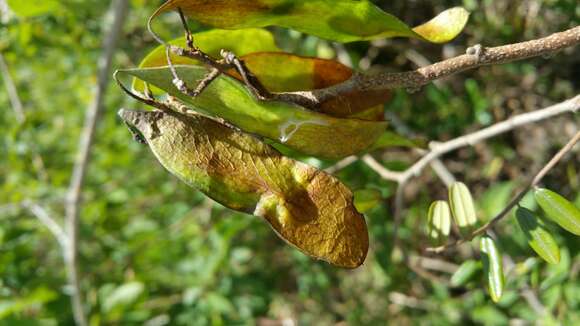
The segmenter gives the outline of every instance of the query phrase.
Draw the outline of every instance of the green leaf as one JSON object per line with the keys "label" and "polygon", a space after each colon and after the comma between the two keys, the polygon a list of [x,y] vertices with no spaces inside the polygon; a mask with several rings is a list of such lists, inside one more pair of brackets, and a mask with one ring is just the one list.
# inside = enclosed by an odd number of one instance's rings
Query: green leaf
{"label": "green leaf", "polygon": [[[139,78],[162,89],[171,95],[176,97],[196,110],[209,115],[219,117],[249,133],[256,134],[284,144],[288,147],[308,155],[331,159],[338,159],[361,152],[367,149],[379,138],[386,128],[386,122],[368,121],[357,119],[337,118],[314,112],[292,104],[270,101],[257,101],[245,87],[236,80],[227,76],[221,76],[214,81],[196,98],[185,95],[175,88],[172,82],[173,77],[168,67],[157,68],[122,70],[118,73]],[[196,85],[197,81],[203,78],[207,72],[205,68],[193,66],[176,66],[177,73],[188,85]]]}
{"label": "green leaf", "polygon": [[514,188],[514,183],[510,181],[506,182],[501,182],[493,185],[486,190],[481,196],[478,201],[478,209],[487,220],[491,219],[503,210],[506,206],[510,199]]}
{"label": "green leaf", "polygon": [[472,196],[469,190],[465,184],[461,182],[454,182],[449,189],[449,200],[452,212],[456,223],[463,235],[469,234],[477,222],[476,212]]}
{"label": "green leaf", "polygon": [[380,204],[382,199],[382,195],[380,191],[375,189],[362,189],[354,192],[354,204],[356,208],[359,212],[364,213],[372,209]]}
{"label": "green leaf", "polygon": [[504,284],[503,265],[501,255],[493,239],[486,235],[481,238],[480,246],[482,263],[488,286],[489,293],[493,301],[497,303],[501,298],[504,288]]}
{"label": "green leaf", "polygon": [[144,284],[139,282],[132,282],[121,285],[114,290],[104,299],[103,306],[103,312],[110,312],[116,309],[122,309],[126,307],[135,303],[143,292],[144,292],[145,288]]}
{"label": "green leaf", "polygon": [[6,0],[9,7],[17,16],[26,18],[27,17],[31,17],[43,15],[52,13],[60,9],[60,4],[58,0],[28,0],[24,1],[20,0]]}
{"label": "green leaf", "polygon": [[[385,131],[375,143],[372,147],[372,150],[384,148],[395,147],[418,148],[426,148],[426,141],[423,139],[408,138],[391,131]],[[383,110],[381,108],[381,115]]]}
{"label": "green leaf", "polygon": [[181,8],[190,17],[204,24],[217,28],[234,29],[253,27],[278,26],[289,28],[330,40],[342,42],[349,42],[401,36],[421,39],[437,43],[442,43],[452,40],[462,31],[469,17],[469,13],[461,7],[452,8],[443,12],[430,21],[413,29],[394,16],[384,12],[369,1],[335,0],[312,0],[308,1],[290,0],[227,0],[218,2],[201,0],[169,0],[159,8],[154,17],[165,11]]}
{"label": "green leaf", "polygon": [[537,254],[550,264],[557,264],[560,260],[560,253],[558,245],[549,232],[541,223],[540,219],[531,211],[523,207],[519,207],[515,212],[518,223],[528,239],[528,243]]}
{"label": "green leaf", "polygon": [[539,205],[548,217],[566,230],[576,235],[580,235],[580,210],[565,198],[554,192],[548,189],[542,188],[536,188],[534,191],[534,195]]}
{"label": "green leaf", "polygon": [[268,222],[280,237],[306,254],[345,268],[356,268],[364,262],[368,248],[368,234],[364,217],[354,208],[352,192],[336,178],[313,167],[283,156],[273,148],[254,137],[235,130],[213,120],[199,115],[188,116],[174,112],[133,111],[121,110],[119,114],[132,130],[139,132],[162,165],[170,172],[189,185],[201,191],[221,204],[232,209],[262,217]]}
{"label": "green leaf", "polygon": [[445,243],[449,235],[451,227],[451,215],[449,206],[446,201],[436,201],[431,204],[428,213],[428,236],[432,239],[434,243],[439,245]]}
{"label": "green leaf", "polygon": [[453,287],[459,287],[465,285],[468,281],[472,279],[472,278],[479,269],[481,269],[481,263],[477,261],[473,260],[464,261],[451,278],[450,283]]}
{"label": "green leaf", "polygon": [[22,297],[17,298],[10,300],[0,300],[0,319],[4,319],[4,318],[13,314],[18,314],[31,309],[52,301],[58,297],[57,293],[49,289],[42,287],[40,287]]}

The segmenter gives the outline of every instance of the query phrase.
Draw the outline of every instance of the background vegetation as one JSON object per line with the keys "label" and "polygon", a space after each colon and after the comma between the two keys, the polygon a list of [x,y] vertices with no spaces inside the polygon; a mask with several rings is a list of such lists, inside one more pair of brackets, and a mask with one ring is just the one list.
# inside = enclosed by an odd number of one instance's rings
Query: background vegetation
{"label": "background vegetation", "polygon": [[[478,255],[470,244],[434,256],[420,251],[429,244],[425,236],[426,210],[432,200],[445,198],[447,189],[431,171],[410,184],[405,195],[408,204],[399,233],[402,251],[411,259],[405,262],[401,251],[393,251],[392,197],[396,184],[382,180],[362,162],[356,162],[336,174],[353,189],[373,188],[381,190],[384,201],[366,215],[372,246],[365,265],[355,271],[341,270],[309,258],[283,243],[260,219],[227,210],[170,176],[157,162],[147,148],[135,142],[115,114],[120,107],[137,108],[142,106],[123,95],[111,79],[83,194],[79,239],[81,284],[91,324],[205,325],[236,324],[289,325],[289,321],[301,324],[439,324],[460,323],[505,324],[511,322],[580,324],[580,245],[578,238],[565,232],[554,232],[563,254],[559,265],[549,265],[533,255],[512,217],[497,226],[501,249],[513,264],[507,264],[506,294],[498,304],[492,304],[479,274],[460,286],[450,286],[449,279],[460,263]],[[69,324],[73,322],[61,253],[53,237],[30,212],[15,205],[26,199],[43,204],[57,219],[64,215],[63,206],[86,109],[92,99],[104,30],[111,21],[106,14],[109,2],[96,0],[45,1],[45,6],[21,16],[3,10],[0,15],[0,48],[25,108],[26,122],[19,124],[4,87],[0,93],[0,324]],[[416,92],[397,90],[386,107],[386,114],[396,129],[432,140],[446,140],[489,125],[519,113],[535,110],[577,95],[580,85],[580,51],[571,49],[552,58],[538,58],[522,62],[485,68],[442,80]],[[462,1],[374,1],[385,10],[414,25],[450,6],[463,5],[473,13],[464,34],[451,43],[443,46],[406,39],[353,43],[342,46],[290,31],[272,28],[281,47],[296,54],[340,59],[362,70],[379,69],[399,71],[460,54],[471,44],[500,45],[535,38],[578,25],[580,10],[575,0]],[[578,116],[567,115],[520,129],[471,148],[466,148],[445,156],[443,161],[456,178],[471,186],[483,221],[504,207],[510,196],[578,130]],[[114,62],[114,68],[134,67],[157,44],[144,29],[147,17],[160,1],[134,0]],[[545,178],[543,184],[580,205],[579,151],[575,151]],[[391,150],[372,154],[390,169],[405,169],[415,158],[408,150]],[[167,40],[180,35],[176,16],[167,17],[162,33]],[[334,164],[308,158],[308,163],[324,168]]]}

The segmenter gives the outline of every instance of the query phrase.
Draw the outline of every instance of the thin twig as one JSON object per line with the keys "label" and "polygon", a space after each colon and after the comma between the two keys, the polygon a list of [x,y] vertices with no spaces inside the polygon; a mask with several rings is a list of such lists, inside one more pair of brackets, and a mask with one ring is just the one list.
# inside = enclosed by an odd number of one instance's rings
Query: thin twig
{"label": "thin twig", "polygon": [[326,88],[309,91],[278,93],[273,95],[273,99],[290,101],[299,104],[315,108],[329,100],[337,97],[355,93],[374,91],[388,91],[393,89],[402,88],[416,89],[438,79],[468,70],[488,65],[495,65],[540,56],[549,56],[563,49],[574,46],[580,43],[580,27],[575,27],[565,31],[556,33],[543,38],[524,42],[488,48],[480,46],[469,48],[466,54],[435,63],[412,71],[398,73],[356,74],[350,79],[342,83]]}
{"label": "thin twig", "polygon": [[518,195],[517,195],[509,202],[507,206],[490,221],[476,230],[469,236],[465,238],[457,240],[453,242],[443,246],[431,248],[427,248],[426,250],[432,252],[439,253],[451,247],[470,241],[474,238],[484,233],[491,228],[506,216],[521,200],[529,190],[537,185],[545,176],[567,153],[571,151],[580,140],[580,132],[577,132],[575,136],[537,173]]}
{"label": "thin twig", "polygon": [[399,183],[402,181],[403,174],[399,172],[392,171],[386,168],[372,157],[372,156],[368,154],[362,157],[362,161],[366,163],[367,165],[384,179],[389,181],[393,181]]}
{"label": "thin twig", "polygon": [[426,166],[432,161],[447,153],[463,147],[472,146],[480,142],[525,125],[543,120],[566,113],[576,113],[580,107],[580,94],[576,97],[540,110],[535,111],[518,115],[504,121],[470,134],[465,135],[443,143],[432,143],[431,150],[410,168],[403,173],[402,179],[407,180],[419,175]]}
{"label": "thin twig", "polygon": [[67,268],[68,280],[72,289],[72,304],[75,321],[79,326],[87,326],[80,286],[77,258],[78,254],[78,235],[79,213],[81,201],[81,193],[89,161],[97,123],[102,109],[107,86],[109,82],[109,78],[113,57],[128,13],[128,0],[114,0],[109,10],[114,16],[113,23],[105,38],[103,51],[98,63],[98,73],[97,86],[94,98],[86,113],[85,122],[80,140],[78,152],[67,196],[66,205],[65,228],[69,238],[68,250],[64,255]]}
{"label": "thin twig", "polygon": [[69,241],[68,236],[63,229],[49,213],[41,206],[32,202],[24,201],[21,206],[30,210],[30,211],[53,235],[60,245],[63,252],[68,250],[69,245]]}
{"label": "thin twig", "polygon": [[[397,248],[399,241],[397,232],[401,222],[404,203],[404,190],[411,179],[421,174],[425,167],[430,164],[437,173],[437,164],[432,164],[442,156],[447,153],[463,147],[472,146],[477,143],[525,125],[543,120],[566,113],[576,113],[580,107],[580,95],[573,98],[555,105],[539,110],[515,116],[507,120],[498,123],[489,127],[451,140],[443,143],[435,143],[431,144],[431,150],[423,153],[423,157],[405,171],[401,172],[390,171],[368,154],[362,158],[365,163],[385,180],[397,182],[398,186],[395,198],[393,219],[395,231],[393,241],[395,244],[394,248]],[[452,183],[454,178],[450,173],[448,177],[442,174],[440,176],[446,184]],[[438,175],[444,172],[439,170]]]}
{"label": "thin twig", "polygon": [[13,80],[10,74],[10,72],[5,60],[1,52],[0,53],[0,72],[3,77],[4,83],[13,109],[16,115],[17,121],[20,123],[24,123],[26,118],[25,115],[22,102],[18,94],[17,89]]}
{"label": "thin twig", "polygon": [[352,155],[343,159],[331,166],[325,169],[325,173],[326,172],[330,174],[333,174],[345,168],[359,160],[360,159],[356,156]]}

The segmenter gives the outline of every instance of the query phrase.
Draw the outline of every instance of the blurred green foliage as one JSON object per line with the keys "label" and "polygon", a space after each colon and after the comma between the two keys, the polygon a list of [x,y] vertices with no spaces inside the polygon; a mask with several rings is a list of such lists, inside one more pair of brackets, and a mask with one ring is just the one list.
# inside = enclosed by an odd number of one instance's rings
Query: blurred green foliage
{"label": "blurred green foliage", "polygon": [[[371,251],[364,266],[354,271],[345,271],[311,259],[281,242],[263,221],[222,208],[166,173],[146,149],[134,141],[116,115],[117,109],[142,107],[124,96],[111,81],[83,194],[80,233],[80,266],[82,288],[91,324],[205,325],[240,324],[278,325],[290,319],[302,324],[331,324],[344,321],[351,325],[398,324],[445,324],[456,323],[505,324],[515,321],[580,324],[579,238],[565,232],[552,232],[561,248],[561,261],[551,266],[535,256],[514,219],[506,219],[497,229],[499,249],[513,260],[514,266],[506,265],[505,294],[496,306],[487,295],[479,270],[458,286],[447,285],[453,272],[427,268],[429,275],[407,265],[399,252],[393,252],[392,200],[395,184],[382,180],[360,161],[336,174],[353,189],[379,189],[384,203],[366,213],[371,239]],[[0,14],[0,47],[26,111],[26,123],[17,125],[6,90],[0,91],[0,314],[0,324],[53,325],[73,323],[64,268],[57,241],[29,212],[12,205],[25,200],[40,202],[60,221],[85,110],[92,98],[104,27],[110,23],[107,0],[63,0],[35,12],[19,8],[27,1],[7,1],[17,12]],[[428,139],[446,140],[522,112],[534,110],[578,93],[580,64],[579,49],[570,49],[550,60],[541,58],[468,72],[431,85],[413,94],[400,89],[385,109],[395,127]],[[355,67],[398,71],[415,67],[412,50],[429,62],[459,54],[470,44],[499,45],[542,36],[579,24],[580,10],[576,0],[482,1],[376,1],[382,8],[413,25],[452,5],[464,5],[473,13],[465,33],[447,46],[397,39],[377,43],[359,42],[340,46],[284,29],[273,29],[282,49],[304,55],[331,57],[346,55]],[[506,134],[474,148],[463,149],[444,158],[451,171],[468,185],[479,203],[480,220],[490,219],[516,189],[568,139],[565,131],[578,127],[578,118],[566,116]],[[446,197],[446,187],[428,172],[407,189],[408,209],[398,233],[405,255],[417,257],[428,243],[424,230],[429,202]],[[159,2],[133,0],[122,42],[115,56],[115,68],[134,67],[156,44],[144,29],[147,17]],[[580,203],[577,156],[562,162],[544,181],[545,186]],[[458,266],[468,259],[477,259],[476,247],[469,244],[431,258]],[[406,150],[378,152],[388,168],[403,169],[413,162]],[[167,40],[180,35],[175,16],[164,16],[158,30]],[[545,315],[523,294],[528,288],[545,308]],[[327,168],[331,163],[309,158],[308,163]]]}

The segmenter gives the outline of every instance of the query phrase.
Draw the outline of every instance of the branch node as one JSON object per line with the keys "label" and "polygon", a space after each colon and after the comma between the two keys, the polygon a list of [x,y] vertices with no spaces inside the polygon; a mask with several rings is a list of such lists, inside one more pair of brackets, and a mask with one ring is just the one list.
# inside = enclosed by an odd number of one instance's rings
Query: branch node
{"label": "branch node", "polygon": [[481,62],[485,51],[485,49],[481,44],[477,44],[471,47],[470,47],[466,50],[466,54],[470,55],[475,57],[477,63]]}

